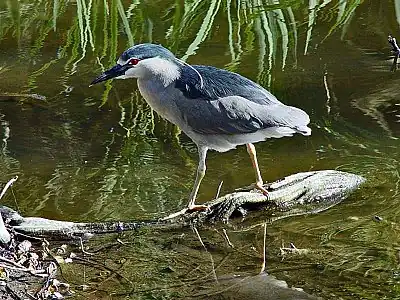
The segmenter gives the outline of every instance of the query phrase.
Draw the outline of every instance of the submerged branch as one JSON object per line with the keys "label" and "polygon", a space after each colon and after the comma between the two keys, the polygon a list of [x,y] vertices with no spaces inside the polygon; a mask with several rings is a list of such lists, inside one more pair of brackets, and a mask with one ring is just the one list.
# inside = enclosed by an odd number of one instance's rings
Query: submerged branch
{"label": "submerged branch", "polygon": [[36,100],[45,101],[46,99],[46,97],[42,95],[38,94],[17,93],[1,93],[0,91],[0,99],[5,98],[5,99],[14,98],[30,98]]}
{"label": "submerged branch", "polygon": [[366,180],[358,175],[332,170],[319,171],[309,172],[295,174],[265,186],[269,193],[267,197],[260,193],[252,191],[242,191],[229,194],[205,203],[209,208],[205,211],[197,211],[189,213],[184,210],[173,214],[160,220],[115,222],[80,223],[52,220],[34,217],[23,217],[13,210],[4,206],[0,207],[0,211],[7,225],[17,232],[37,236],[49,236],[55,238],[71,238],[99,233],[114,233],[133,230],[146,226],[154,226],[168,228],[215,223],[220,221],[227,222],[234,216],[238,214],[243,215],[250,211],[259,211],[263,209],[268,221],[273,221],[292,216],[317,213],[327,209],[341,202],[353,191]]}

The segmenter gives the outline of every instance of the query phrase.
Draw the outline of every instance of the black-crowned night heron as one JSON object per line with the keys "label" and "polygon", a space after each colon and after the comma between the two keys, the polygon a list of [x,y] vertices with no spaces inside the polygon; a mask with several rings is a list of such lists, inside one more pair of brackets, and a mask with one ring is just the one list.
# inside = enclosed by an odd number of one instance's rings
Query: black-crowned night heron
{"label": "black-crowned night heron", "polygon": [[195,200],[202,180],[206,170],[206,155],[209,148],[223,153],[239,145],[246,144],[256,175],[256,187],[266,195],[267,191],[263,186],[263,182],[258,165],[254,143],[270,138],[278,138],[286,136],[292,136],[295,132],[310,136],[309,117],[304,111],[297,108],[285,105],[264,88],[250,80],[238,74],[210,66],[190,65],[178,59],[167,49],[160,45],[150,44],[139,44],[128,49],[120,57],[116,65],[99,76],[91,84],[95,84],[113,78],[120,79],[137,78],[138,87],[141,94],[150,106],[161,116],[179,127],[197,145],[199,154],[199,162],[195,182],[190,196],[187,210],[204,209],[204,205],[195,205]]}

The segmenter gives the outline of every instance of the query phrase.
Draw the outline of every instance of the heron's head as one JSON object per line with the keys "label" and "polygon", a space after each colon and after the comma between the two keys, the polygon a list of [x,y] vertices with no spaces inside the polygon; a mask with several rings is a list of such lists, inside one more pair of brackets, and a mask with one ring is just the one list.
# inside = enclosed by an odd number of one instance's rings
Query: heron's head
{"label": "heron's head", "polygon": [[160,45],[146,43],[144,44],[139,44],[132,47],[123,52],[119,58],[115,66],[98,76],[91,84],[92,85],[113,78],[119,79],[136,78],[147,78],[153,76],[162,76],[164,81],[171,81],[179,77],[179,71],[180,65],[179,61],[172,52]]}

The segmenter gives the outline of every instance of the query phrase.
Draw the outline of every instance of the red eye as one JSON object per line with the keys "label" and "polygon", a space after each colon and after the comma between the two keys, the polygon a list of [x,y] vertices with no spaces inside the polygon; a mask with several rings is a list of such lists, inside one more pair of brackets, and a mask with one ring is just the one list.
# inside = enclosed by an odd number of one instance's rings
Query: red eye
{"label": "red eye", "polygon": [[139,61],[139,59],[135,58],[131,59],[130,59],[128,63],[130,65],[137,65]]}

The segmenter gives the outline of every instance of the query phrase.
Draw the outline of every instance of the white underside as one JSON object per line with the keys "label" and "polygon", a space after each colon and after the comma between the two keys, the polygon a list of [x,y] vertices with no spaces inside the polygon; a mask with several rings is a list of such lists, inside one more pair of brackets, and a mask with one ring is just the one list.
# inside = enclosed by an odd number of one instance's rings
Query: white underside
{"label": "white underside", "polygon": [[288,127],[269,127],[271,128],[263,129],[253,133],[230,135],[215,135],[209,134],[205,135],[192,132],[187,132],[183,130],[198,146],[204,146],[211,149],[221,152],[225,152],[235,148],[239,145],[242,145],[250,143],[256,143],[264,140],[270,138],[275,138],[288,137],[293,135],[296,131]]}

